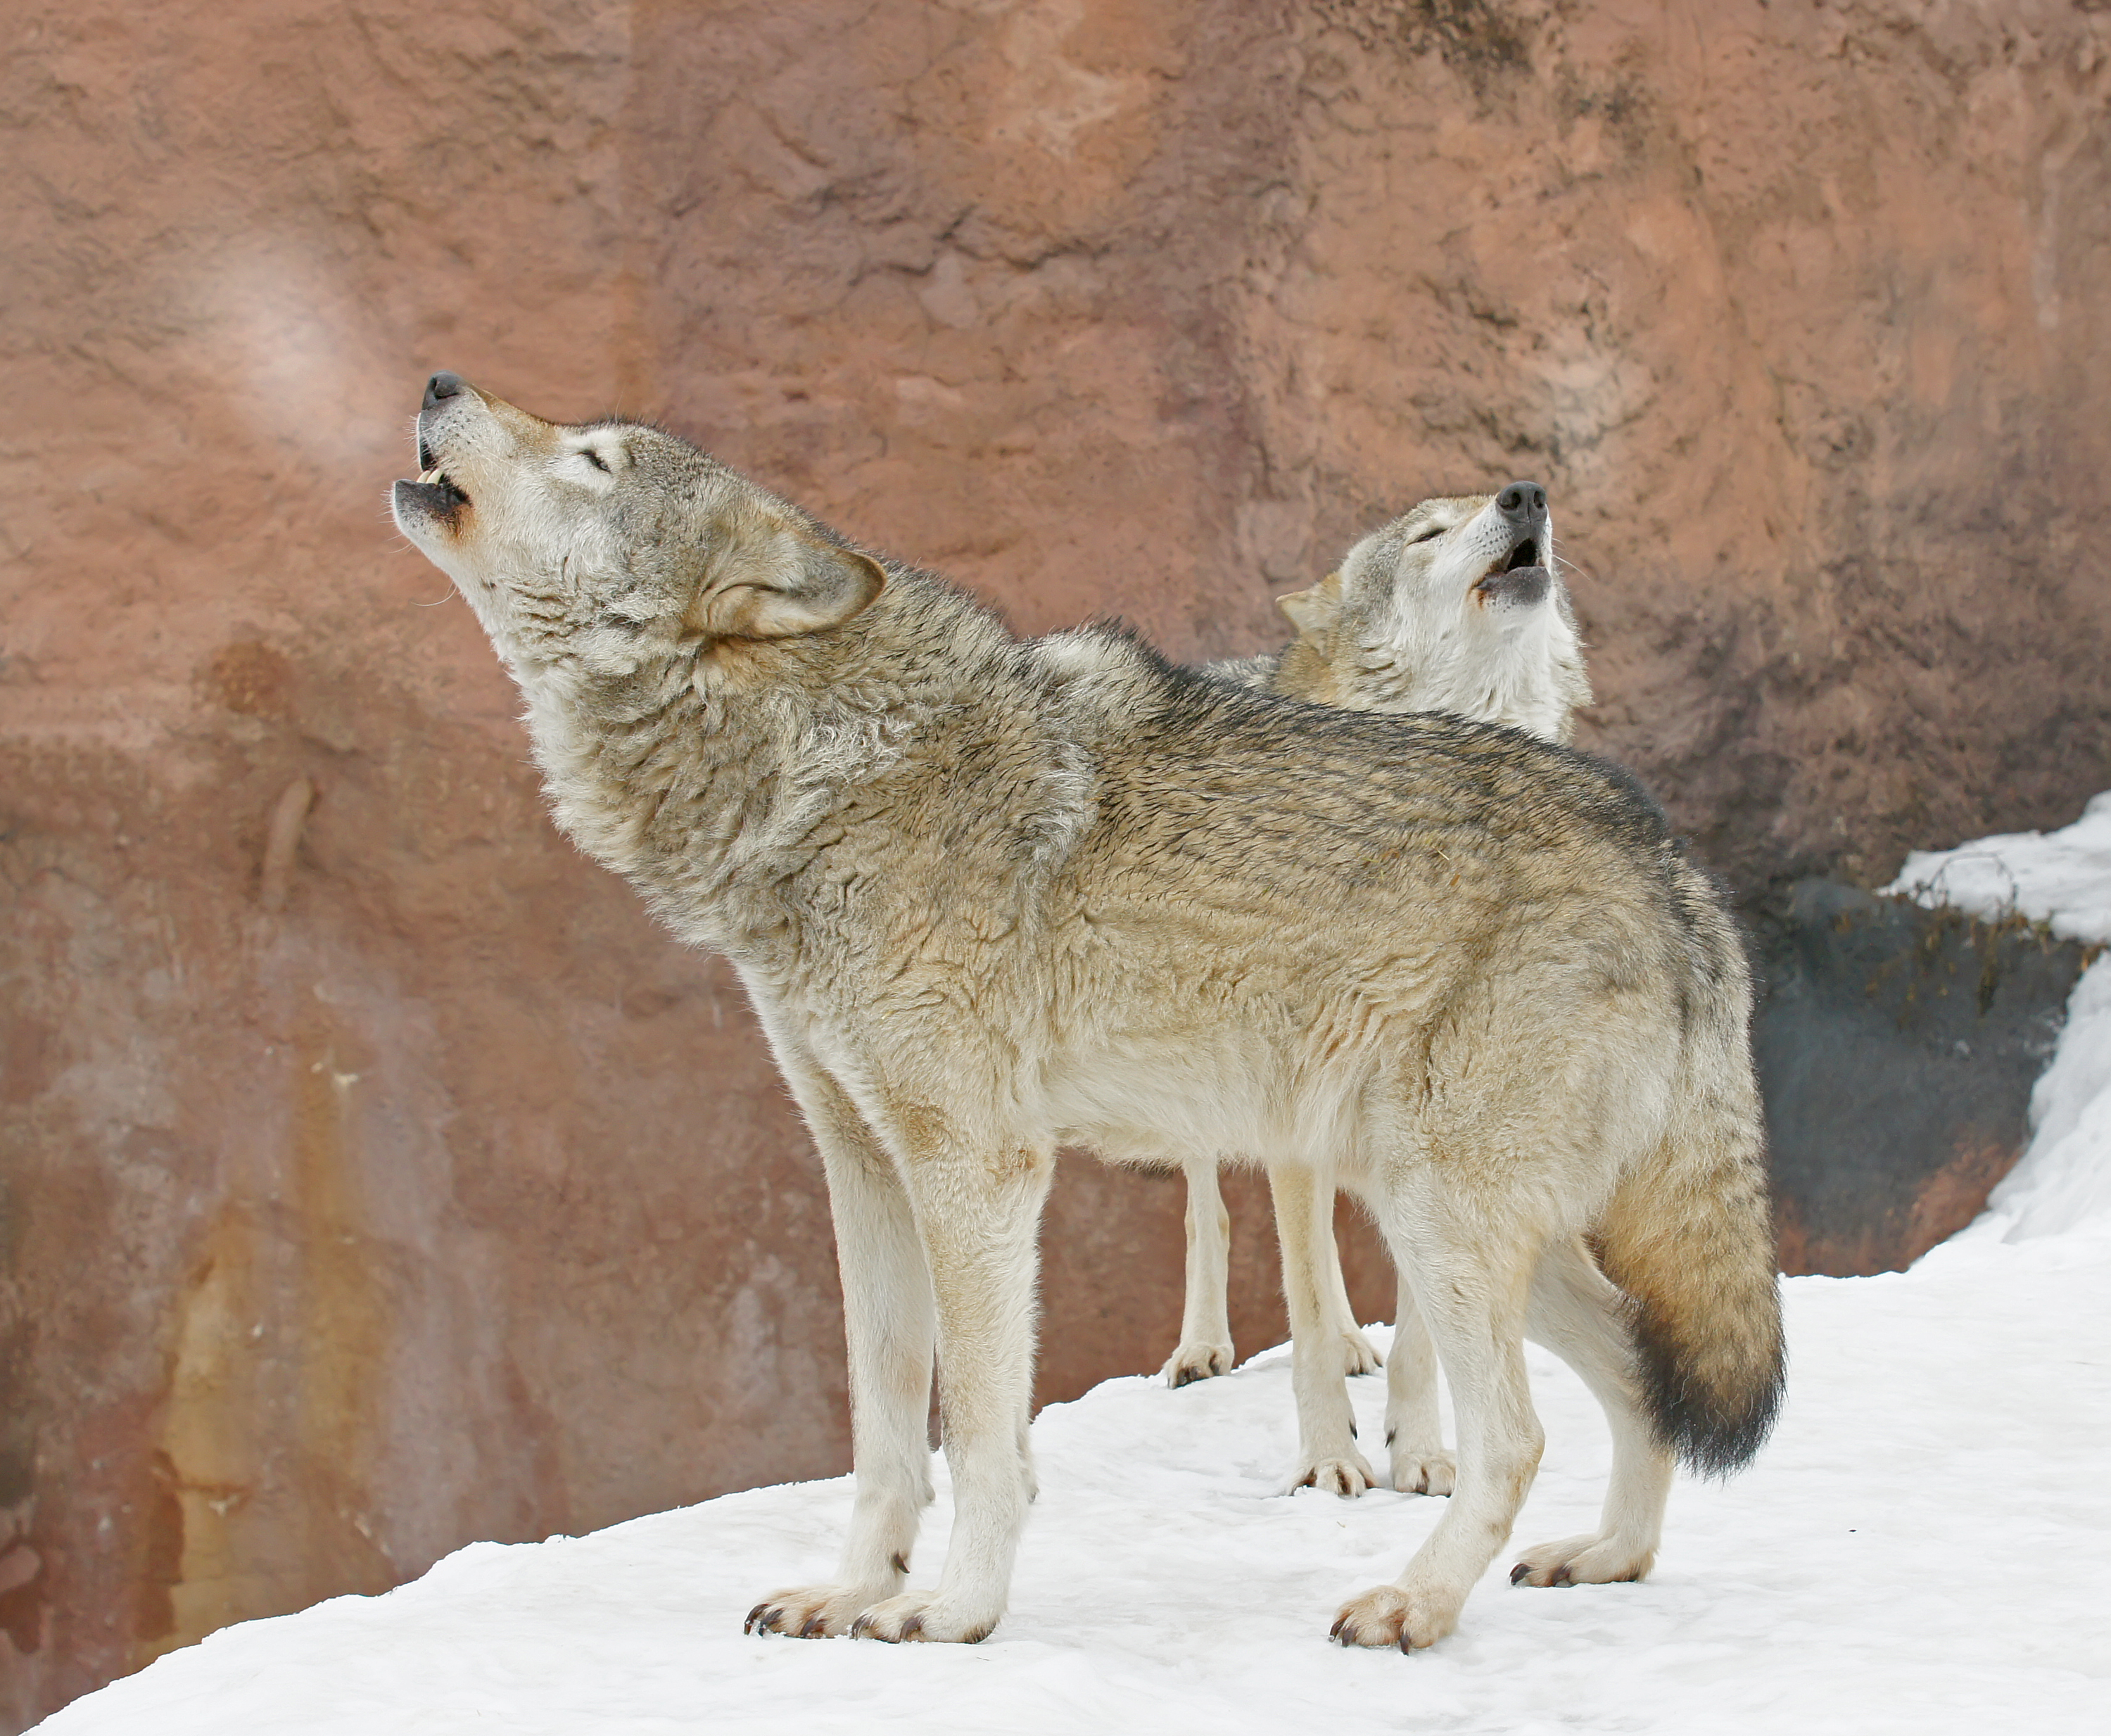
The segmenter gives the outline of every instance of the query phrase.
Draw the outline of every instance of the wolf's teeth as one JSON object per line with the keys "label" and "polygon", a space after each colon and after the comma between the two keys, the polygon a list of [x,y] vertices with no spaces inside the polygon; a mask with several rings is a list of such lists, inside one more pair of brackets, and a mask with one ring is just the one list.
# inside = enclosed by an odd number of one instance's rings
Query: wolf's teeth
{"label": "wolf's teeth", "polygon": [[421,472],[416,479],[420,485],[435,485],[441,479],[443,472],[438,466],[429,470]]}

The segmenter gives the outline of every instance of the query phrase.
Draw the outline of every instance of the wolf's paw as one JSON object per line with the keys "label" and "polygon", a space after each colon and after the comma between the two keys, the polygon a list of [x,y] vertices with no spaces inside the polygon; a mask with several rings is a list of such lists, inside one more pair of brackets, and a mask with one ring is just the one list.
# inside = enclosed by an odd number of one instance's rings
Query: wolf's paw
{"label": "wolf's paw", "polygon": [[1453,1493],[1456,1477],[1455,1456],[1437,1448],[1414,1449],[1396,1443],[1391,1451],[1390,1468],[1391,1487],[1397,1492],[1421,1493],[1433,1496],[1449,1496]]}
{"label": "wolf's paw", "polygon": [[853,1587],[821,1585],[798,1588],[780,1592],[764,1599],[750,1611],[743,1625],[743,1632],[759,1634],[775,1633],[801,1638],[839,1637],[850,1632],[858,1614],[891,1593],[892,1587]]}
{"label": "wolf's paw", "polygon": [[891,1643],[918,1642],[977,1643],[996,1626],[997,1616],[965,1613],[937,1593],[910,1593],[888,1597],[871,1606],[857,1616],[849,1629],[853,1637],[876,1638]]}
{"label": "wolf's paw", "polygon": [[1377,1478],[1367,1461],[1352,1448],[1342,1456],[1316,1457],[1301,1465],[1290,1485],[1292,1489],[1308,1487],[1347,1498],[1358,1497],[1377,1484]]}
{"label": "wolf's paw", "polygon": [[1175,1388],[1226,1373],[1233,1367],[1233,1348],[1230,1343],[1183,1342],[1164,1366],[1161,1373],[1169,1385]]}
{"label": "wolf's paw", "polygon": [[1614,1538],[1590,1534],[1573,1537],[1526,1550],[1510,1573],[1511,1584],[1541,1587],[1632,1581],[1643,1578],[1653,1563],[1654,1552]]}
{"label": "wolf's paw", "polygon": [[1369,1375],[1379,1371],[1383,1366],[1382,1358],[1361,1331],[1352,1327],[1341,1333],[1345,1375],[1353,1377]]}
{"label": "wolf's paw", "polygon": [[1431,1645],[1452,1631],[1456,1623],[1459,1606],[1455,1601],[1446,1604],[1427,1595],[1408,1592],[1394,1584],[1373,1588],[1343,1604],[1329,1634],[1342,1647],[1396,1647],[1404,1652]]}

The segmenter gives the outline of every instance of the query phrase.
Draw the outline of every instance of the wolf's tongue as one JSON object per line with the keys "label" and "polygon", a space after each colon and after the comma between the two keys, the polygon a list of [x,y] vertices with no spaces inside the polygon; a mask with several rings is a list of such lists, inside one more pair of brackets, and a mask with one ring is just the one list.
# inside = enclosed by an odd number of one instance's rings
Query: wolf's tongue
{"label": "wolf's tongue", "polygon": [[1553,581],[1550,570],[1536,565],[1507,569],[1489,574],[1474,589],[1483,598],[1510,602],[1528,606],[1537,603],[1546,593]]}

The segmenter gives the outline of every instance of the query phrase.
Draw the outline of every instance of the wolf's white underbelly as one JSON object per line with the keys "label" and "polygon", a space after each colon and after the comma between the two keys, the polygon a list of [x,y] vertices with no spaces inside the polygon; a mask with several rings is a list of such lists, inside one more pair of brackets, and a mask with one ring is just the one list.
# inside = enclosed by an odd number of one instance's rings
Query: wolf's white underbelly
{"label": "wolf's white underbelly", "polygon": [[1287,1056],[1246,1032],[1226,1031],[1201,1041],[1143,1033],[1114,1034],[1087,1052],[1064,1057],[1046,1069],[1042,1105],[1058,1143],[1091,1147],[1119,1161],[1155,1162],[1197,1157],[1355,1166],[1353,1135],[1364,1070],[1316,1064],[1310,1056]]}

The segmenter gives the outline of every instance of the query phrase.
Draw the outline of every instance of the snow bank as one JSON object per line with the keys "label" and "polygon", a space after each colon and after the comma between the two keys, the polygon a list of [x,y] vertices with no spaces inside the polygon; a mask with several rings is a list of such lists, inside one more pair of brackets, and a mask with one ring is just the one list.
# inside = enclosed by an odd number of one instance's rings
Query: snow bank
{"label": "snow bank", "polygon": [[[1990,1219],[1977,1232],[1995,1231],[2013,1241],[2053,1234],[2111,1215],[2111,957],[2094,963],[2075,986],[2058,1052],[2034,1089],[2031,1109],[2032,1140],[2021,1161],[1990,1198]],[[2074,824],[2058,832],[1997,835],[1947,851],[1913,852],[1888,890],[1930,907],[1950,907],[1992,921],[2017,915],[2047,923],[2056,935],[2095,944],[2111,943],[2111,792],[2093,798]]]}
{"label": "snow bank", "polygon": [[[1539,1591],[1507,1584],[1505,1554],[1468,1605],[1460,1631],[1428,1653],[1340,1652],[1325,1637],[1339,1599],[1396,1573],[1441,1511],[1437,1501],[1378,1490],[1355,1502],[1278,1489],[1296,1444],[1287,1358],[1273,1352],[1229,1376],[1175,1391],[1145,1377],[1116,1381],[1042,1414],[1033,1428],[1043,1491],[1027,1529],[1011,1611],[994,1637],[975,1648],[747,1638],[740,1621],[758,1596],[827,1574],[850,1513],[847,1479],[751,1491],[574,1539],[466,1548],[398,1591],[228,1629],[56,1714],[49,1736],[355,1736],[399,1731],[578,1736],[671,1731],[1119,1733],[1602,1732],[1872,1736],[2100,1728],[2111,1698],[2111,1648],[2095,1565],[2111,1552],[2101,1443],[2110,1436],[2111,1235],[2084,1232],[2012,1246],[1990,1237],[1941,1248],[1906,1275],[1787,1283],[1791,1397],[1778,1434],[1750,1473],[1725,1484],[1679,1484],[1658,1570],[1641,1584]],[[1536,1350],[1531,1361],[1549,1450],[1518,1533],[1527,1543],[1593,1527],[1609,1453],[1596,1407],[1564,1367]],[[941,1561],[948,1507],[942,1491],[915,1559],[920,1579]],[[1364,1441],[1380,1438],[1382,1377],[1352,1382]]]}
{"label": "snow bank", "polygon": [[2075,824],[2056,832],[1995,835],[1948,850],[1911,852],[1888,893],[1911,897],[1925,907],[1958,909],[1992,921],[2015,913],[2049,923],[2056,935],[2095,944],[2111,943],[2111,791],[2092,798]]}
{"label": "snow bank", "polygon": [[[2034,1101],[2035,1140],[1990,1216],[1902,1275],[1786,1281],[1791,1397],[1777,1434],[1752,1471],[1725,1484],[1680,1484],[1657,1570],[1643,1584],[1539,1591],[1508,1586],[1501,1555],[1451,1638],[1414,1658],[1331,1647],[1325,1629],[1342,1597],[1396,1574],[1441,1511],[1436,1500],[1376,1491],[1354,1502],[1278,1487],[1296,1447],[1287,1356],[1273,1351],[1229,1376],[1174,1391],[1144,1377],[1111,1382],[1034,1424],[1042,1484],[1006,1623],[975,1648],[748,1638],[739,1625],[759,1596],[827,1574],[850,1514],[848,1479],[750,1491],[579,1538],[465,1548],[399,1591],[226,1629],[54,1715],[50,1736],[356,1736],[403,1730],[572,1736],[672,1731],[1115,1733],[1450,1732],[1879,1736],[2102,1729],[2111,1713],[2111,1635],[2095,1567],[2111,1551],[2103,1443],[2111,1437],[2111,967],[2100,963],[2077,986],[2066,1035]],[[2100,797],[2075,828],[1912,858],[1897,889],[1991,915],[2016,908],[2081,937],[2111,939],[2111,802]],[[1549,1448],[1517,1534],[1521,1544],[1593,1528],[1609,1457],[1600,1416],[1566,1368],[1534,1349],[1531,1366]],[[948,1503],[942,1490],[915,1559],[921,1579],[942,1559]],[[1352,1382],[1365,1442],[1381,1438],[1382,1379]]]}

